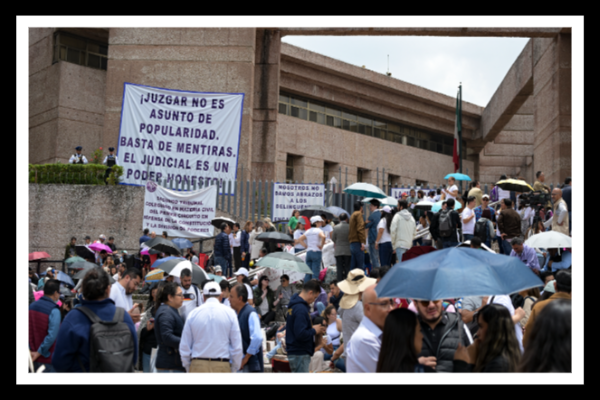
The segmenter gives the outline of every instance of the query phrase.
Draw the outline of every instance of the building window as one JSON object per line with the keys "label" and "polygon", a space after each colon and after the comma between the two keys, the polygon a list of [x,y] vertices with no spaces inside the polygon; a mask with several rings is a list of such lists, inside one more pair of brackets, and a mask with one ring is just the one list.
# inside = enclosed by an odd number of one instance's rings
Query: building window
{"label": "building window", "polygon": [[363,170],[359,168],[357,171],[357,182],[363,182]]}
{"label": "building window", "polygon": [[98,69],[107,70],[107,62],[108,44],[99,42],[69,33],[58,31],[54,37],[54,50],[53,63],[57,62],[61,60]]}
{"label": "building window", "polygon": [[294,169],[293,156],[287,155],[286,166],[286,183],[293,183],[294,181]]}
{"label": "building window", "polygon": [[329,168],[327,164],[328,163],[325,163],[323,171],[323,183],[328,183],[329,179]]}
{"label": "building window", "polygon": [[420,180],[416,180],[415,186],[416,185],[418,187],[425,188],[427,186],[427,182],[425,181]]}

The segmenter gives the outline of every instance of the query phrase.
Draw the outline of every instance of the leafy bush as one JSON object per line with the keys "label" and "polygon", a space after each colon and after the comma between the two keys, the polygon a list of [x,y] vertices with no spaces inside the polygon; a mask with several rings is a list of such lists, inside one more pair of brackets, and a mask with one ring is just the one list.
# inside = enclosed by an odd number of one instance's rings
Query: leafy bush
{"label": "leafy bush", "polygon": [[[104,178],[107,166],[95,164],[57,164],[29,164],[29,183],[52,184],[80,184],[105,185]],[[113,166],[108,178],[108,184],[114,185],[119,182],[123,174],[123,167],[119,166]]]}

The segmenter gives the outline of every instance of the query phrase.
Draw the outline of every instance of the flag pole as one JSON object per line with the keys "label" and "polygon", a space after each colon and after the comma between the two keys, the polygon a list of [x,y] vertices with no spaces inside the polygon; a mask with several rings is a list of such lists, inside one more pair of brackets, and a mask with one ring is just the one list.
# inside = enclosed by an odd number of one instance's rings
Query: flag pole
{"label": "flag pole", "polygon": [[[462,140],[462,81],[459,85],[459,93],[458,112],[457,131],[458,131],[459,165],[459,173],[463,173],[462,166],[463,155]],[[460,182],[460,192],[462,193],[463,190],[462,185],[462,179]]]}

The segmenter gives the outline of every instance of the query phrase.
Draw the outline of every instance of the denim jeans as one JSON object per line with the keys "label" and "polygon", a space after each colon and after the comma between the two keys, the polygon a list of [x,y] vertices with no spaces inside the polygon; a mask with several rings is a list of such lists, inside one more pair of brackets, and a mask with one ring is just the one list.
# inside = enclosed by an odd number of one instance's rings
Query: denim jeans
{"label": "denim jeans", "polygon": [[361,243],[357,242],[350,243],[351,253],[351,259],[350,272],[354,269],[358,268],[364,271],[364,253],[361,249]]}
{"label": "denim jeans", "polygon": [[310,364],[311,356],[307,355],[292,355],[288,354],[288,359],[290,368],[292,373],[308,373]]}
{"label": "denim jeans", "polygon": [[[335,367],[339,369],[343,372],[346,372],[345,364],[344,360],[340,357],[334,362]],[[329,354],[325,353],[324,358],[325,361],[330,361],[333,355],[334,354]],[[339,345],[333,347],[333,352],[335,352],[339,347]]]}
{"label": "denim jeans", "polygon": [[145,373],[149,373],[151,372],[150,367],[151,354],[142,353],[142,360],[143,372]]}
{"label": "denim jeans", "polygon": [[340,282],[343,280],[345,280],[349,271],[351,262],[351,256],[341,255],[343,256],[335,256],[336,261],[337,277],[337,281]]}
{"label": "denim jeans", "polygon": [[423,239],[422,237],[414,240],[413,241],[413,246],[419,245],[423,245]]}
{"label": "denim jeans", "polygon": [[306,257],[305,261],[308,266],[313,272],[312,274],[306,274],[304,281],[307,282],[312,279],[318,279],[321,268],[322,252],[320,251],[309,251],[306,253]]}
{"label": "denim jeans", "polygon": [[371,264],[372,264],[372,268],[379,268],[380,266],[379,254],[378,250],[375,249],[375,243],[369,243],[369,253]]}
{"label": "denim jeans", "polygon": [[465,241],[469,240],[469,241],[475,236],[472,234],[463,234],[464,240]]}
{"label": "denim jeans", "polygon": [[269,361],[273,358],[276,353],[277,355],[277,350],[282,346],[281,342],[278,342],[278,343],[273,349],[268,352],[266,356]]}
{"label": "denim jeans", "polygon": [[379,246],[379,255],[382,267],[383,266],[391,266],[391,262],[393,249],[392,246],[391,242],[387,242],[383,243],[379,243],[378,248]]}
{"label": "denim jeans", "polygon": [[398,263],[401,263],[402,261],[402,256],[407,250],[407,249],[399,247],[394,250],[396,250],[396,254],[398,261]]}
{"label": "denim jeans", "polygon": [[324,304],[320,301],[315,304],[316,311],[318,311],[318,314],[321,315],[325,309],[326,308]]}
{"label": "denim jeans", "polygon": [[443,247],[444,249],[458,246],[459,244],[458,242],[448,241],[443,241]]}
{"label": "denim jeans", "polygon": [[503,246],[502,243],[503,241],[501,237],[500,236],[496,236],[494,240],[498,242],[499,250],[499,254],[504,254]]}
{"label": "denim jeans", "polygon": [[502,254],[509,255],[510,255],[512,250],[512,247],[509,238],[508,240],[504,239],[501,243],[502,243],[503,252],[505,252]]}

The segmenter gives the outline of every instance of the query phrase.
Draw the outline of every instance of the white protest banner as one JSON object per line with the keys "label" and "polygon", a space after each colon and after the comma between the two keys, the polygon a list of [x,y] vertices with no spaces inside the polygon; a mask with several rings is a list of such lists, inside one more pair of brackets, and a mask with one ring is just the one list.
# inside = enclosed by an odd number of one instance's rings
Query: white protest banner
{"label": "white protest banner", "polygon": [[274,183],[272,201],[272,209],[271,218],[273,222],[291,219],[291,214],[294,209],[301,210],[310,206],[317,205],[324,206],[324,184],[298,184]]}
{"label": "white protest banner", "polygon": [[244,93],[206,93],[165,89],[133,84],[125,82],[124,86],[123,101],[117,154],[119,163],[124,169],[122,184],[142,186],[148,180],[169,179],[176,183],[209,185],[218,183],[221,188],[223,181],[236,179]]}
{"label": "white protest banner", "polygon": [[395,187],[391,188],[391,197],[393,197],[397,199],[401,199],[402,194],[405,193],[409,196],[410,196],[410,190],[414,189],[415,191],[415,195],[418,190],[422,190],[420,186],[416,187],[410,188],[397,188]]}
{"label": "white protest banner", "polygon": [[151,181],[146,182],[143,219],[143,228],[158,231],[166,231],[168,236],[175,237],[185,237],[192,238],[213,236],[213,227],[210,221],[215,218],[217,186],[213,185],[193,192],[168,190]]}

